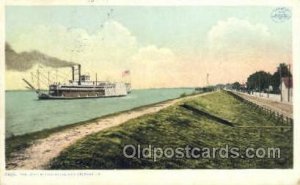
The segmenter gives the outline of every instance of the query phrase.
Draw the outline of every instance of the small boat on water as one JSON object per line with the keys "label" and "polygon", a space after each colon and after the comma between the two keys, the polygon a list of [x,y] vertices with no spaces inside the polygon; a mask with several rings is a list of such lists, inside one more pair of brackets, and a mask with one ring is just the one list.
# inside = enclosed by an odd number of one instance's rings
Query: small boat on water
{"label": "small boat on water", "polygon": [[[44,92],[39,89],[36,89],[30,82],[25,79],[22,80],[28,85],[30,89],[34,90],[37,94],[40,100],[63,99],[72,99],[95,98],[116,97],[127,96],[131,91],[131,84],[123,82],[95,81],[91,81],[89,75],[81,75],[81,65],[76,65],[72,67],[72,79],[67,84],[55,83],[50,84],[49,87],[48,92]],[[129,71],[124,72],[129,74]],[[75,76],[78,78],[75,80]]]}

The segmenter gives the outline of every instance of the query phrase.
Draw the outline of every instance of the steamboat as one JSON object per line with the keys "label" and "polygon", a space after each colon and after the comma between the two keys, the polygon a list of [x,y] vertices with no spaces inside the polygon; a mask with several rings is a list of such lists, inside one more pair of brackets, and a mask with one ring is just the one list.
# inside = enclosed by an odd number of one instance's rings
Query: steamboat
{"label": "steamboat", "polygon": [[[67,83],[54,83],[50,84],[47,92],[35,88],[30,82],[25,79],[22,80],[30,87],[28,87],[36,92],[38,96],[38,99],[42,100],[61,99],[74,99],[95,98],[116,97],[120,97],[128,95],[131,91],[131,83],[117,82],[101,81],[97,81],[97,76],[95,81],[91,81],[89,75],[81,75],[81,65],[73,65],[72,68],[72,79]],[[126,72],[129,73],[129,71]]]}

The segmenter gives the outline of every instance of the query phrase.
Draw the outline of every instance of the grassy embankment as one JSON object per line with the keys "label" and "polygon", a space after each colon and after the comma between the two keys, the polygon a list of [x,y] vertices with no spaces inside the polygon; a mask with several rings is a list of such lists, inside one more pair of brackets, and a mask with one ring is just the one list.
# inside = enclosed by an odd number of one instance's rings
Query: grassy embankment
{"label": "grassy embankment", "polygon": [[119,112],[114,113],[84,121],[75,123],[73,124],[62,126],[57,127],[49,129],[45,129],[40,131],[35,132],[22,135],[14,136],[5,139],[5,151],[6,161],[7,161],[12,158],[13,153],[17,153],[22,151],[31,146],[36,140],[46,138],[52,134],[59,132],[63,132],[65,130],[70,129],[77,126],[88,124],[92,122],[98,121],[98,120],[128,112],[133,111],[141,110],[150,107],[154,106],[158,104],[166,102],[184,97],[196,95],[197,93],[186,94],[184,93],[178,98],[171,99],[156,103],[146,105]]}
{"label": "grassy embankment", "polygon": [[[124,124],[89,136],[79,141],[70,147],[63,151],[61,155],[52,161],[49,168],[54,169],[126,169],[130,168],[134,169],[145,168],[161,169],[168,168],[197,168],[201,169],[222,168],[292,168],[293,162],[293,131],[292,127],[288,127],[282,128],[275,120],[271,120],[263,113],[253,109],[224,92],[217,92],[206,96],[190,99],[167,108],[155,114],[146,115],[136,119],[131,120]],[[247,147],[260,148],[265,148],[269,147],[281,149],[281,159],[265,159],[255,158],[251,159],[239,158],[226,159],[219,157],[213,159],[205,157],[198,159],[177,159],[164,157],[154,162],[152,159],[146,158],[141,159],[137,158],[128,159],[123,156],[123,146],[128,144],[157,147],[167,148],[184,147],[188,145],[192,147],[224,147],[227,145],[230,147],[237,147],[242,150]],[[213,114],[231,121],[234,125],[234,127],[227,126],[202,115],[196,114],[180,106],[183,103],[204,110]]]}

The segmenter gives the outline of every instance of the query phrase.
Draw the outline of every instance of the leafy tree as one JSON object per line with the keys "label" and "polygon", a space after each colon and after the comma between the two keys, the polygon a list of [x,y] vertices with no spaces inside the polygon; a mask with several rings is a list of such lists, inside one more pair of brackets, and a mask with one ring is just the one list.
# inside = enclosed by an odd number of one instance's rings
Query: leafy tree
{"label": "leafy tree", "polygon": [[267,90],[269,86],[271,83],[272,76],[271,74],[264,71],[259,71],[250,75],[247,80],[247,86],[248,90],[259,91],[263,91]]}
{"label": "leafy tree", "polygon": [[292,74],[289,72],[288,67],[286,64],[282,63],[277,67],[277,70],[273,75],[271,79],[271,84],[273,88],[273,90],[275,93],[279,93],[280,91],[279,86],[280,88],[280,83],[281,81],[280,76],[283,77],[292,77]]}
{"label": "leafy tree", "polygon": [[234,82],[232,85],[232,89],[239,90],[241,88],[241,84],[238,82]]}

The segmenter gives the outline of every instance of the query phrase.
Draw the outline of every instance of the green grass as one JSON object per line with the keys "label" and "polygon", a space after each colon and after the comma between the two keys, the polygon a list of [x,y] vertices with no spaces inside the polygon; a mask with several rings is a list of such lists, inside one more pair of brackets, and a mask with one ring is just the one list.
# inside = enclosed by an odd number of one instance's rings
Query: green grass
{"label": "green grass", "polygon": [[[167,108],[155,114],[146,115],[136,119],[131,120],[121,125],[89,136],[79,141],[62,152],[60,156],[51,161],[49,168],[52,169],[142,169],[175,169],[179,168],[204,169],[220,168],[224,169],[241,168],[293,168],[293,132],[292,127],[283,129],[276,127],[279,123],[269,119],[266,115],[253,109],[224,92],[221,91],[205,96],[183,101],[176,105]],[[230,147],[238,147],[242,150],[247,147],[262,148],[272,147],[281,149],[281,159],[262,159],[258,158],[250,159],[241,158],[229,159],[223,159],[219,157],[212,159],[205,158],[195,159],[179,159],[162,157],[155,162],[151,159],[147,158],[134,158],[128,159],[123,156],[123,147],[127,144],[157,147],[165,148],[170,147],[180,147],[184,148],[188,145],[192,147],[224,147],[227,145]],[[209,112],[232,121],[236,127],[230,127],[209,119],[209,118],[194,114],[178,105],[182,103],[186,103],[192,106],[204,109]],[[261,128],[258,126],[275,126],[268,128]],[[242,126],[253,126],[253,128],[242,128]]]}
{"label": "green grass", "polygon": [[[88,124],[91,122],[97,121],[97,120],[112,116],[114,116],[123,113],[129,112],[135,110],[141,110],[152,106],[158,104],[169,101],[171,100],[167,100],[157,103],[155,103],[138,107],[132,109],[114,113],[96,118],[68,125],[53,128],[49,129],[45,129],[40,131],[35,132],[22,135],[14,136],[5,139],[5,151],[6,161],[7,161],[13,157],[13,153],[17,153],[22,151],[24,150],[33,144],[36,140],[45,138],[53,134],[58,132],[62,132],[67,129],[81,125]],[[194,93],[190,94],[185,96],[192,96],[196,94]],[[179,98],[174,98],[177,99]]]}
{"label": "green grass", "polygon": [[5,139],[5,151],[6,161],[7,161],[12,158],[13,153],[16,153],[21,151],[27,148],[33,144],[36,140],[45,138],[56,132],[64,131],[65,129],[69,129],[73,127],[89,123],[98,119],[100,118],[96,118],[87,121],[79,122],[74,124],[63,126],[58,127],[50,129],[46,129],[41,131],[36,132],[22,135],[17,136],[13,136]]}

